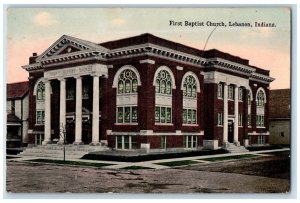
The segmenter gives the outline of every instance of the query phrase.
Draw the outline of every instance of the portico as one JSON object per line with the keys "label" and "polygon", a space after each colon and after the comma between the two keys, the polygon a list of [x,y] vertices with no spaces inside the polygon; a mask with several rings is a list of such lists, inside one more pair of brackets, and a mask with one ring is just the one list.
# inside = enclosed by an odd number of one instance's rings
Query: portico
{"label": "portico", "polygon": [[[50,90],[51,84],[51,80],[60,80],[60,94],[59,105],[60,103],[59,119],[60,127],[64,127],[66,124],[66,81],[72,77],[76,79],[76,91],[75,124],[75,142],[72,144],[83,144],[82,139],[82,93],[83,95],[82,86],[82,77],[88,75],[93,76],[93,101],[92,110],[93,108],[92,117],[92,140],[91,145],[99,145],[99,118],[100,114],[99,109],[100,109],[99,104],[99,82],[101,77],[107,77],[107,66],[100,64],[91,64],[87,65],[77,66],[76,67],[45,71],[44,75],[45,87],[45,130],[44,128],[45,138],[43,144],[51,143],[51,94]],[[63,143],[63,138],[60,136],[59,143]]]}
{"label": "portico", "polygon": [[229,118],[228,111],[228,85],[230,85],[226,82],[223,82],[224,86],[224,95],[223,99],[224,103],[224,108],[223,112],[224,112],[223,132],[223,145],[226,149],[229,142],[228,135],[229,131],[228,130],[229,119],[232,123],[233,121],[233,143],[238,146],[240,145],[240,143],[238,139],[238,117],[239,113],[238,104],[239,101],[238,96],[239,92],[239,87],[238,85],[234,85],[234,113],[233,117]]}
{"label": "portico", "polygon": [[[223,148],[228,148],[230,142],[237,146],[240,146],[239,135],[239,114],[243,115],[239,110],[239,102],[247,102],[243,100],[245,98],[239,98],[239,88],[242,91],[250,89],[249,85],[249,81],[247,78],[230,75],[226,73],[213,71],[209,72],[204,72],[204,83],[215,84],[217,87],[220,83],[222,87],[221,90],[222,94],[217,96],[219,101],[223,100],[222,103],[222,111],[220,107],[217,111],[222,114],[222,120],[220,123],[218,120],[218,128],[221,128],[222,132],[222,136],[221,139],[223,143]],[[218,146],[219,138],[218,139],[208,140],[204,140],[204,148],[206,143],[208,147],[214,149]],[[233,140],[229,139],[229,133],[233,133]],[[244,74],[249,74],[244,71],[240,71]],[[250,68],[246,69],[250,72]],[[231,107],[229,108],[229,102]],[[229,109],[231,109],[230,114]]]}

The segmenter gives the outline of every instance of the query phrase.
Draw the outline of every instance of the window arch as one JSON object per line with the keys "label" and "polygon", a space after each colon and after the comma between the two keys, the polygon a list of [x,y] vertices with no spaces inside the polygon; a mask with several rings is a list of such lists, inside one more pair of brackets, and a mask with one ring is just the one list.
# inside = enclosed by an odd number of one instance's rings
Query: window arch
{"label": "window arch", "polygon": [[[34,86],[33,95],[36,96],[36,124],[38,125],[42,125],[44,124],[45,112],[45,87],[44,78],[41,78],[37,80]],[[50,94],[52,93],[52,89],[50,84]]]}
{"label": "window arch", "polygon": [[264,106],[266,102],[266,98],[265,91],[264,92],[263,88],[259,88],[257,91],[256,99],[257,105],[258,106]]}
{"label": "window arch", "polygon": [[153,82],[154,87],[155,85],[155,123],[158,124],[171,124],[172,122],[172,89],[175,89],[175,80],[172,71],[166,66],[160,66],[156,71],[154,75]]}
{"label": "window arch", "polygon": [[[137,86],[141,86],[141,82],[140,75],[137,69],[134,67],[130,65],[126,65],[122,67],[116,72],[113,82],[113,88],[117,88],[118,91],[119,83],[119,79],[122,73],[126,70],[128,71],[126,72],[131,72],[126,74],[129,76],[128,79],[130,78],[132,79],[128,74],[132,73],[137,81],[133,83],[135,88],[137,89]],[[123,85],[124,90],[125,92],[125,79]],[[127,86],[129,84],[127,80]],[[123,78],[122,79],[123,81]]]}
{"label": "window arch", "polygon": [[166,70],[161,70],[157,75],[155,79],[156,93],[167,94],[172,94],[172,81],[170,73]]}
{"label": "window arch", "polygon": [[256,126],[259,127],[264,127],[265,125],[265,103],[267,102],[266,99],[266,95],[265,90],[261,87],[259,88],[258,89],[256,95]]}
{"label": "window arch", "polygon": [[[140,77],[138,71],[132,66],[130,66],[126,65],[119,69],[116,74],[114,79],[113,86],[113,87],[117,88],[116,105],[116,123],[119,124],[137,124],[138,120],[138,112],[137,103],[138,97],[137,88],[140,84],[141,86]],[[130,96],[127,95],[130,94]]]}
{"label": "window arch", "polygon": [[138,82],[136,73],[129,69],[126,69],[122,71],[119,76],[118,79],[117,93],[120,94],[136,93],[137,91]]}
{"label": "window arch", "polygon": [[197,92],[200,92],[200,84],[198,78],[193,72],[189,71],[184,75],[182,80],[181,89],[183,92],[183,96],[185,97],[189,97],[196,98],[197,96]]}
{"label": "window arch", "polygon": [[248,122],[247,120],[248,126],[249,126],[253,125],[251,123],[251,105],[253,98],[252,92],[251,89],[248,89],[247,101],[248,109]]}
{"label": "window arch", "polygon": [[184,125],[189,125],[198,123],[197,122],[197,93],[200,92],[200,86],[198,78],[194,73],[189,71],[184,75],[182,80],[181,89],[183,93],[183,107],[182,120]]}
{"label": "window arch", "polygon": [[39,100],[44,100],[45,98],[45,86],[44,82],[41,81],[37,86],[36,99]]}
{"label": "window arch", "polygon": [[[170,68],[166,66],[160,66],[156,71],[154,75],[153,84],[155,87],[156,93],[161,93],[160,90],[161,92],[161,85],[166,85],[166,90],[165,88],[164,92],[170,92],[168,93],[162,93],[163,94],[172,94],[172,89],[174,89],[176,88],[175,83],[175,79],[173,74]],[[163,81],[165,82],[162,82]]]}

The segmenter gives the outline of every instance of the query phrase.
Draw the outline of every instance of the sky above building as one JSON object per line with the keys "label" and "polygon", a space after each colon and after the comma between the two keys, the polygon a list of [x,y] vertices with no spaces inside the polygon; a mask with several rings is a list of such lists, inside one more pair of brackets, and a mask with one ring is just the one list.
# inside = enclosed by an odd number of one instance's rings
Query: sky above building
{"label": "sky above building", "polygon": [[[60,37],[65,34],[97,43],[138,35],[147,32],[162,38],[180,43],[203,50],[217,49],[249,60],[250,64],[270,71],[270,76],[276,79],[271,84],[271,89],[290,88],[290,8],[281,8],[8,8],[7,15],[6,57],[7,83],[27,80],[29,74],[20,66],[28,64],[28,58],[35,52],[39,54],[43,52]],[[258,23],[262,25],[273,25],[273,27],[257,27]],[[229,26],[242,24],[252,26]],[[190,24],[185,24],[186,20]],[[193,22],[196,26],[192,27]]]}

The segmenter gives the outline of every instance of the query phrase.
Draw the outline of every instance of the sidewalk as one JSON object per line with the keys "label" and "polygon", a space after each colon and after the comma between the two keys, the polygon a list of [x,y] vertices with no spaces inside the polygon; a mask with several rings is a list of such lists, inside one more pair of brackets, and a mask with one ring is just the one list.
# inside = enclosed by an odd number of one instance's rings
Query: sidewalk
{"label": "sidewalk", "polygon": [[[192,161],[199,162],[199,164],[207,164],[211,163],[211,161],[201,160],[202,159],[211,158],[226,157],[242,155],[248,154],[252,154],[260,156],[273,156],[269,154],[264,154],[266,153],[275,152],[288,151],[291,149],[287,148],[282,149],[267,150],[261,151],[256,151],[239,153],[235,153],[219,154],[215,155],[195,156],[191,157],[173,158],[169,159],[155,160],[139,162],[128,162],[106,161],[97,160],[75,159],[67,159],[65,160],[72,161],[82,162],[95,163],[103,163],[110,164],[112,165],[102,167],[100,168],[107,169],[122,169],[122,168],[135,166],[140,167],[145,167],[155,169],[163,169],[170,168],[169,166],[159,165],[158,163],[170,162],[191,160]],[[18,155],[7,155],[10,157],[17,157],[14,159],[7,159],[7,161],[14,161],[18,162],[27,161],[33,160],[34,163],[34,159],[46,159],[46,158],[27,156],[22,157]],[[62,158],[50,158],[53,160],[62,160]]]}

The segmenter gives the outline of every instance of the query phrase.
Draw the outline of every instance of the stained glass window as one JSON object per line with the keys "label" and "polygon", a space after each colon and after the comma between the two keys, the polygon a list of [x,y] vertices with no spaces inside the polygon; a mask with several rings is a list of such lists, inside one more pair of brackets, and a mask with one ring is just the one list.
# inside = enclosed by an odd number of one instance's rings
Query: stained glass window
{"label": "stained glass window", "polygon": [[161,70],[158,74],[156,78],[156,85],[155,83],[156,89],[156,93],[166,94],[170,94],[172,93],[171,89],[172,85],[171,77],[168,71],[164,70]]}
{"label": "stained glass window", "polygon": [[191,75],[190,75],[186,77],[183,85],[183,96],[188,97],[196,98],[197,96],[197,86],[196,79]]}
{"label": "stained glass window", "polygon": [[[131,70],[129,69],[125,69],[127,70],[122,71],[120,75],[119,74],[118,83],[118,94],[135,93],[137,92],[137,89],[138,83],[136,74]],[[125,87],[125,92],[124,90]]]}

